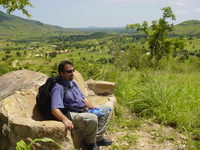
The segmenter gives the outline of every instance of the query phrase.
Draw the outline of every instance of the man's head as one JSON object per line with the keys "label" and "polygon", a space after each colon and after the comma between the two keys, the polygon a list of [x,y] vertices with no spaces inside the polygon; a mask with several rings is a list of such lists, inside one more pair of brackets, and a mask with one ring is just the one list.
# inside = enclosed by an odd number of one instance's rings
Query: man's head
{"label": "man's head", "polygon": [[73,63],[69,61],[66,60],[61,62],[60,63],[58,67],[58,70],[59,76],[63,79],[67,81],[69,81],[73,80],[74,72],[75,70],[73,68]]}

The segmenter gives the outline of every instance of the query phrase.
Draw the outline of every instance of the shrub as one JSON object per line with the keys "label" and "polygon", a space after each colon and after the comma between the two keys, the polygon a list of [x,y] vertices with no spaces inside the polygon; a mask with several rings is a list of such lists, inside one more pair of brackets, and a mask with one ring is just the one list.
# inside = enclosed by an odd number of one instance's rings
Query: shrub
{"label": "shrub", "polygon": [[13,70],[13,68],[9,65],[6,63],[1,63],[0,66],[0,75],[2,75],[9,72]]}
{"label": "shrub", "polygon": [[19,58],[21,55],[21,53],[17,51],[16,54]]}
{"label": "shrub", "polygon": [[126,71],[131,70],[129,69],[136,68],[138,70],[142,68],[145,68],[147,65],[148,61],[148,57],[144,51],[139,46],[135,45],[129,45],[128,49],[125,50],[127,51],[122,51],[117,53],[116,55],[116,59],[114,63],[115,67],[120,66],[120,69]]}

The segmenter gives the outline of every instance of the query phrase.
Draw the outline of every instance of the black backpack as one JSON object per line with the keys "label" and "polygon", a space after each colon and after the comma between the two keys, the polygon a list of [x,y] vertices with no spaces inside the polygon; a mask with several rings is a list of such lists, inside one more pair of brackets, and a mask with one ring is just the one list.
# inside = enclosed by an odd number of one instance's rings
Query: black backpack
{"label": "black backpack", "polygon": [[60,83],[61,80],[57,77],[52,77],[54,76],[50,77],[49,77],[43,85],[39,87],[39,89],[38,93],[36,97],[36,106],[39,112],[43,118],[43,119],[48,120],[56,120],[56,118],[52,115],[51,110],[51,100],[50,93],[53,87],[56,83],[58,83],[63,86],[65,92],[64,93],[65,95],[66,91],[63,85],[61,84]]}

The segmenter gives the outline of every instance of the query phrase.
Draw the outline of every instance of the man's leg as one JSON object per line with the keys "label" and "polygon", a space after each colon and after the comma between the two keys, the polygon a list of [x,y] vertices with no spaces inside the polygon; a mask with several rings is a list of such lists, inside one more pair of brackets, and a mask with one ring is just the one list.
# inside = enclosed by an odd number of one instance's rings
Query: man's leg
{"label": "man's leg", "polygon": [[77,132],[81,133],[82,136],[83,134],[84,141],[88,144],[92,144],[96,143],[96,137],[98,126],[98,120],[96,115],[95,114],[87,113],[79,113],[71,112],[71,117],[73,124],[75,128],[72,132],[77,133]]}
{"label": "man's leg", "polygon": [[99,116],[98,119],[98,129],[96,138],[97,142],[102,140],[103,139],[103,135],[105,132],[108,124],[112,115],[112,111],[108,111],[107,113],[102,116]]}

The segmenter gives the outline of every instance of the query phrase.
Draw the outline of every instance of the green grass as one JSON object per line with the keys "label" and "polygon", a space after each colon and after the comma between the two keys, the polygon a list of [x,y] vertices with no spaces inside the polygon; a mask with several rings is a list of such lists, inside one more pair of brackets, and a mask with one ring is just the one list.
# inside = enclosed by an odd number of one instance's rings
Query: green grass
{"label": "green grass", "polygon": [[200,41],[200,38],[193,38],[192,40],[188,40],[186,43],[186,45],[185,49],[190,50],[188,51],[192,51],[199,50],[200,48],[200,43],[199,45]]}
{"label": "green grass", "polygon": [[[199,115],[200,117],[200,89],[199,84],[200,78],[199,74],[176,74],[164,72],[149,74],[142,74],[136,79],[125,83],[127,88],[119,88],[121,96],[126,99],[125,104],[129,105],[131,110],[143,116],[150,117],[156,116],[156,120],[162,123],[177,127],[190,129],[192,128],[196,128],[200,126]],[[124,96],[126,92],[127,96]]]}

